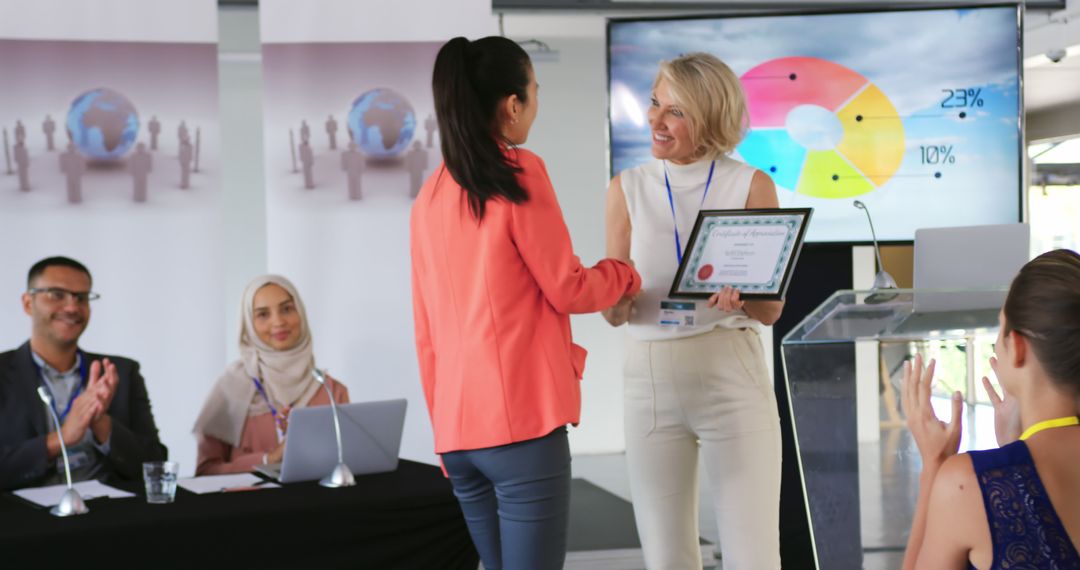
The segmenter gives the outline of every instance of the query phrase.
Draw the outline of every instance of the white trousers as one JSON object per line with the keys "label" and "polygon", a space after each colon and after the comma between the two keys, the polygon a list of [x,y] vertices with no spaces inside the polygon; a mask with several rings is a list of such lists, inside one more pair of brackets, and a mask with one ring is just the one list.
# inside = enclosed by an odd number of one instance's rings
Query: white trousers
{"label": "white trousers", "polygon": [[635,518],[647,566],[650,570],[702,569],[698,524],[698,465],[699,449],[713,493],[724,570],[779,570],[779,504],[781,477],[781,447],[778,409],[759,337],[753,329],[719,329],[686,339],[646,342],[629,339],[624,370],[624,403],[627,458]]}

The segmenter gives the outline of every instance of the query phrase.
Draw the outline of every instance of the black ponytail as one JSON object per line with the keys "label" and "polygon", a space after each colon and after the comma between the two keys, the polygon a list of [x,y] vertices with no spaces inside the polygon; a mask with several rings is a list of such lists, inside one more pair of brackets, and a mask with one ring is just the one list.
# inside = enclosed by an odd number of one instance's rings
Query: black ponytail
{"label": "black ponytail", "polygon": [[521,168],[507,160],[501,148],[497,106],[506,96],[514,95],[526,103],[531,63],[527,54],[518,44],[504,37],[492,36],[471,42],[463,37],[453,38],[440,49],[435,62],[432,82],[442,155],[447,169],[453,178],[467,193],[470,210],[477,220],[483,220],[486,202],[491,199],[501,197],[515,203],[526,202],[528,195],[515,178]]}

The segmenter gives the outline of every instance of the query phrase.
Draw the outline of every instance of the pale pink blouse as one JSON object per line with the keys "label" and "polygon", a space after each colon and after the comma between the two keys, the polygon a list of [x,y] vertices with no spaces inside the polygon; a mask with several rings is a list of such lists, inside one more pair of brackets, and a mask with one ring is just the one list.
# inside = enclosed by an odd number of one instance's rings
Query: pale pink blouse
{"label": "pale pink blouse", "polygon": [[[268,412],[263,414],[247,417],[241,433],[239,445],[234,447],[223,441],[210,436],[199,436],[197,458],[196,475],[206,475],[247,472],[251,471],[254,465],[261,464],[264,455],[276,448],[279,444],[272,414]],[[341,404],[349,402],[348,389],[343,385],[330,378],[331,387],[336,403]],[[312,398],[308,405],[313,406],[330,405],[325,390],[320,389]]]}

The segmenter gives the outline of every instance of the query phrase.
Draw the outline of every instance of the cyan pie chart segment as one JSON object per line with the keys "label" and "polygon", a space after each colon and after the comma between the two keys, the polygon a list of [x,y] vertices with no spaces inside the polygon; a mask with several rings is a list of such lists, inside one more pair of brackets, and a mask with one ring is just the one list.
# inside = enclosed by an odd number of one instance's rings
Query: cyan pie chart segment
{"label": "cyan pie chart segment", "polygon": [[738,152],[745,162],[770,175],[777,186],[793,191],[798,186],[798,182],[808,150],[794,141],[786,129],[752,129],[737,148]]}

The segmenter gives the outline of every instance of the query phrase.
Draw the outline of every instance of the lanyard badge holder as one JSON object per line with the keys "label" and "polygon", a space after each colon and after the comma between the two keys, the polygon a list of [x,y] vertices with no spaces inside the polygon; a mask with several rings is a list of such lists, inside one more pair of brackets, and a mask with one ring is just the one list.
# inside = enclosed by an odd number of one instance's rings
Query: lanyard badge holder
{"label": "lanyard badge holder", "polygon": [[77,352],[80,372],[80,381],[70,395],[64,410],[61,412],[57,409],[55,396],[45,377],[44,371],[37,361],[32,359],[32,362],[37,370],[39,378],[42,380],[42,386],[48,391],[49,399],[49,404],[57,416],[58,420],[61,424],[64,422],[72,407],[74,401],[80,395],[88,381],[88,367],[87,360],[81,350]]}
{"label": "lanyard badge holder", "polygon": [[263,385],[259,379],[252,377],[253,382],[258,391],[262,396],[269,408],[275,423],[275,428],[278,442],[281,443],[284,439],[284,418],[280,415],[278,411],[271,401]]}
{"label": "lanyard badge holder", "polygon": [[[660,302],[658,324],[663,327],[693,327],[696,323],[696,301],[662,299]],[[664,166],[664,179],[673,221],[676,256],[678,264],[682,265],[683,255],[680,232],[678,228],[676,211],[673,195],[665,161]],[[715,160],[710,166],[699,208],[703,207],[710,187],[715,167]]]}

